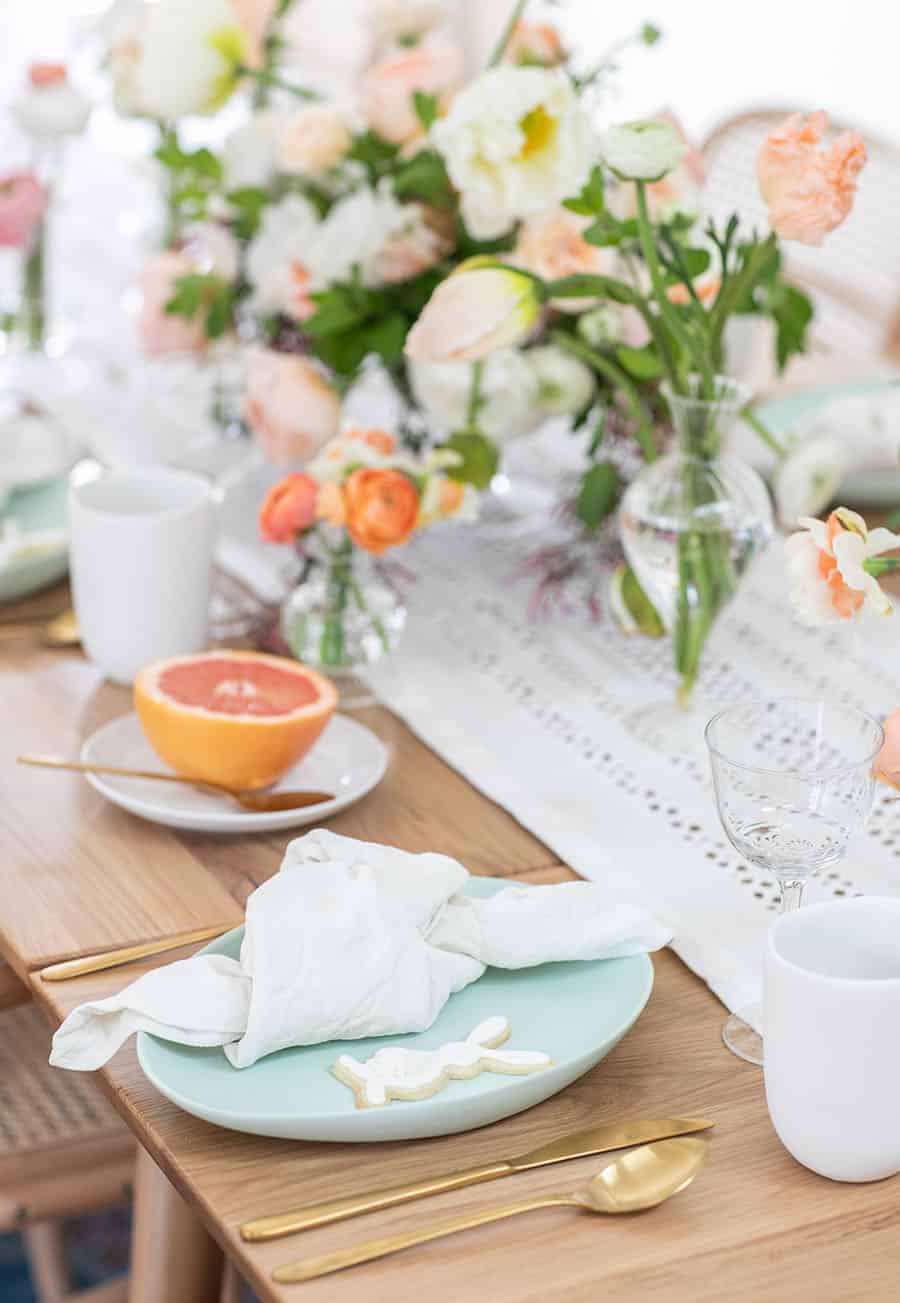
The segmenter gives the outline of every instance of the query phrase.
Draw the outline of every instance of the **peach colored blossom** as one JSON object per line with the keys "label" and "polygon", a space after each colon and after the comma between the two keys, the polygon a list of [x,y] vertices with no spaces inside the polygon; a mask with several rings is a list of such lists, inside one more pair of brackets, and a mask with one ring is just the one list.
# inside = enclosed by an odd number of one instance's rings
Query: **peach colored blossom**
{"label": "peach colored blossom", "polygon": [[371,271],[374,282],[382,284],[395,284],[414,279],[437,264],[453,247],[453,234],[447,231],[443,215],[423,204],[409,204],[408,208],[412,215],[412,220],[392,232],[374,257]]}
{"label": "peach colored blossom", "polygon": [[278,0],[230,0],[231,7],[247,42],[245,58],[247,66],[254,70],[262,68],[265,61],[265,38],[278,6]]}
{"label": "peach colored blossom", "polygon": [[566,57],[564,48],[557,29],[551,24],[521,21],[516,25],[504,55],[504,62],[518,65],[551,67],[560,64]]}
{"label": "peach colored blossom", "polygon": [[821,245],[826,235],[841,225],[852,209],[858,177],[867,159],[865,144],[856,132],[841,132],[827,149],[819,148],[828,126],[827,114],[820,111],[808,115],[793,114],[766,138],[757,158],[757,176],[763,196],[769,206],[769,220],[773,230],[782,238],[812,245]]}
{"label": "peach colored blossom", "polygon": [[259,520],[261,536],[266,541],[278,544],[291,543],[315,523],[317,512],[318,485],[310,475],[295,473],[284,478],[270,489],[260,510]]}
{"label": "peach colored blossom", "polygon": [[379,428],[361,429],[348,430],[344,436],[348,439],[358,441],[384,456],[389,456],[396,451],[397,445],[396,437],[389,432]]}
{"label": "peach colored blossom", "polygon": [[182,252],[167,251],[156,255],[147,263],[141,277],[143,300],[139,321],[139,332],[145,353],[151,356],[174,353],[202,352],[207,348],[208,342],[201,314],[191,319],[165,312],[166,306],[174,295],[178,278],[197,272],[197,267],[191,258]]}
{"label": "peach colored blossom", "polygon": [[864,519],[857,513],[842,507],[831,513],[826,522],[808,517],[799,517],[801,530],[788,538],[785,545],[791,583],[791,599],[798,616],[809,625],[821,625],[849,619],[865,614],[884,616],[891,614],[892,604],[875,577],[866,570],[866,561],[900,547],[900,536],[883,527],[869,530]]}
{"label": "peach colored blossom", "polygon": [[320,486],[316,509],[317,518],[336,528],[342,528],[346,523],[346,511],[343,493],[340,485],[334,482],[325,482]]}
{"label": "peach colored blossom", "polygon": [[422,126],[415,110],[413,96],[416,91],[437,96],[442,110],[446,110],[454,92],[463,80],[463,59],[459,48],[447,40],[436,40],[393,53],[373,65],[364,76],[361,89],[361,108],[368,126],[379,135],[396,144],[402,145],[420,135]]}
{"label": "peach colored blossom", "polygon": [[[695,292],[702,303],[711,303],[716,297],[721,287],[720,277],[708,275],[693,283]],[[687,285],[682,282],[669,287],[667,291],[667,298],[674,304],[682,306],[687,304],[690,300],[690,295]]]}
{"label": "peach colored blossom", "polygon": [[352,135],[342,114],[332,106],[321,104],[312,104],[297,111],[283,128],[278,144],[278,159],[284,171],[312,176],[319,176],[336,166],[346,155],[352,143]]}
{"label": "peach colored blossom", "polygon": [[304,357],[259,348],[252,351],[248,364],[243,405],[244,416],[267,458],[276,464],[307,462],[337,433],[341,406],[340,397],[324,377],[315,363]]}
{"label": "peach colored blossom", "polygon": [[397,470],[362,467],[352,472],[344,483],[344,500],[348,533],[356,545],[379,556],[389,548],[405,543],[415,530],[419,514],[419,495],[411,480]]}
{"label": "peach colored blossom", "polygon": [[307,266],[295,258],[287,268],[283,299],[283,310],[298,322],[304,322],[315,314],[317,306],[312,297],[312,278]]}
{"label": "peach colored blossom", "polygon": [[0,247],[26,248],[35,229],[46,211],[48,199],[47,191],[34,173],[24,172],[6,176],[0,180]]}
{"label": "peach colored blossom", "polygon": [[33,62],[28,69],[28,78],[32,86],[43,87],[59,84],[67,81],[67,69],[65,63],[57,62]]}
{"label": "peach colored blossom", "polygon": [[[614,275],[615,255],[608,249],[593,245],[584,239],[584,233],[591,221],[560,207],[522,223],[513,259],[517,265],[545,280],[553,280],[584,273],[603,275]],[[596,299],[574,298],[563,301],[554,301],[553,305],[564,311],[581,312],[595,305]]]}
{"label": "peach colored blossom", "polygon": [[876,774],[878,778],[900,790],[900,708],[893,711],[884,722],[885,743],[876,761]]}
{"label": "peach colored blossom", "polygon": [[440,490],[439,508],[441,515],[445,518],[451,518],[459,512],[464,504],[466,495],[465,490],[465,484],[446,477],[442,482]]}

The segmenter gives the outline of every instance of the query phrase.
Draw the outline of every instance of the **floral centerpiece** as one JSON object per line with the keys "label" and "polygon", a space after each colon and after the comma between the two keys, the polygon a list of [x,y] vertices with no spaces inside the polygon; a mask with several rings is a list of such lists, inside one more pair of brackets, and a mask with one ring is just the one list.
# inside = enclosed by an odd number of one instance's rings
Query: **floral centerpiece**
{"label": "floral centerpiece", "polygon": [[282,634],[297,658],[333,671],[349,670],[379,659],[393,648],[404,626],[405,612],[394,585],[372,563],[406,544],[418,531],[445,521],[471,521],[477,512],[477,494],[448,475],[459,456],[451,451],[433,451],[418,457],[403,449],[394,435],[382,429],[351,429],[326,444],[302,473],[292,473],[272,487],[260,511],[260,530],[265,541],[295,546],[303,564],[301,582],[283,610]]}

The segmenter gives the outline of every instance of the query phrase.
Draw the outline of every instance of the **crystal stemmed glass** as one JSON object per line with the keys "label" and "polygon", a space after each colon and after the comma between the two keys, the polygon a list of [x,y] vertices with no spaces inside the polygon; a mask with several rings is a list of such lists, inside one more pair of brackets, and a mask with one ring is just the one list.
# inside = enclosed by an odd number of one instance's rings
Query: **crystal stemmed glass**
{"label": "crystal stemmed glass", "polygon": [[[864,827],[872,806],[875,785],[874,762],[885,740],[878,721],[852,706],[815,700],[785,699],[734,706],[715,715],[705,729],[719,818],[730,842],[743,858],[779,880],[783,911],[799,908],[806,880],[843,858],[850,838]],[[758,1065],[763,1062],[763,1038],[753,1029],[761,1024],[758,1004],[731,1016],[723,1027],[723,1040],[735,1054]]]}

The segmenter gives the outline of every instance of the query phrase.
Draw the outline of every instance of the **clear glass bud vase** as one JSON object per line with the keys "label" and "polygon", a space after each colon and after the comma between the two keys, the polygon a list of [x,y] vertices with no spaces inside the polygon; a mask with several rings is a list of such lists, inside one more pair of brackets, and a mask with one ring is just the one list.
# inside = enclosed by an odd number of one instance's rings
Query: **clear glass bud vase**
{"label": "clear glass bud vase", "polygon": [[739,459],[723,451],[726,438],[749,395],[741,384],[718,375],[706,393],[699,377],[692,376],[687,394],[666,393],[676,431],[676,447],[643,469],[625,492],[620,511],[620,530],[626,558],[672,637],[681,706],[688,707],[699,674],[705,645],[716,618],[735,593],[741,576],[773,535],[774,527],[769,492],[758,473]]}

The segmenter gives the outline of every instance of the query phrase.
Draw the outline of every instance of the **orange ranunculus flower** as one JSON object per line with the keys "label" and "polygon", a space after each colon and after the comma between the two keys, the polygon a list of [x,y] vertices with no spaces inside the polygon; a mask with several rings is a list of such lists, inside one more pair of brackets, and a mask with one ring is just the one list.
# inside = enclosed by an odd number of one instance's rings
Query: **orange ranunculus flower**
{"label": "orange ranunculus flower", "polygon": [[294,473],[279,481],[268,493],[261,508],[259,519],[261,535],[265,541],[281,544],[294,542],[298,535],[309,529],[316,521],[316,505],[319,489],[315,480],[305,473]]}
{"label": "orange ranunculus flower", "polygon": [[415,530],[419,512],[419,495],[412,481],[405,475],[396,470],[362,467],[352,472],[343,485],[347,528],[352,541],[358,546],[377,555],[392,547],[405,543]]}
{"label": "orange ranunculus flower", "polygon": [[768,205],[770,225],[780,237],[811,245],[821,245],[826,235],[838,227],[850,213],[855,197],[857,178],[868,159],[863,139],[856,132],[841,132],[826,151],[819,147],[828,126],[827,114],[819,111],[806,116],[793,114],[766,138],[757,158],[757,174],[762,194]]}
{"label": "orange ranunculus flower", "polygon": [[896,709],[884,720],[885,743],[876,761],[875,770],[878,779],[900,789],[900,709]]}

